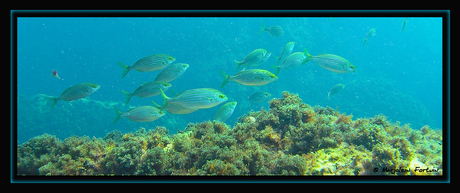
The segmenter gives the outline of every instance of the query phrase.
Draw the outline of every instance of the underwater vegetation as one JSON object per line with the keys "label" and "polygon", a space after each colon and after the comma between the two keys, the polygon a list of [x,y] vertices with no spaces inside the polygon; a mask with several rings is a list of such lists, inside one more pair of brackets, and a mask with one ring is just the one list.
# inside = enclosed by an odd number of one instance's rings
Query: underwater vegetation
{"label": "underwater vegetation", "polygon": [[158,125],[168,127],[171,133],[176,133],[178,129],[173,128],[183,128],[187,125],[187,121],[178,116],[173,118],[174,115],[168,114],[161,118],[152,122],[134,122],[126,118],[123,118],[117,121],[116,124],[112,124],[115,116],[114,111],[114,106],[122,112],[126,112],[135,107],[120,101],[119,102],[94,100],[89,97],[69,102],[60,102],[52,109],[50,109],[50,104],[45,97],[47,96],[39,94],[29,98],[23,95],[18,95],[17,102],[17,142],[21,144],[34,137],[46,133],[53,135],[60,139],[64,139],[74,135],[81,136],[90,133],[94,136],[102,138],[108,133],[113,130],[118,130],[124,133],[130,132],[134,132],[141,127],[154,128]]}
{"label": "underwater vegetation", "polygon": [[276,98],[269,101],[269,110],[252,111],[240,117],[232,128],[223,122],[209,121],[198,123],[189,123],[184,130],[172,135],[168,134],[168,128],[160,126],[149,130],[142,128],[135,132],[123,133],[117,130],[108,133],[104,138],[71,136],[63,141],[52,135],[44,134],[33,138],[17,147],[17,175],[442,175],[442,131],[425,126],[419,130],[412,129],[409,125],[389,122],[385,116],[380,114],[370,118],[358,118],[354,120],[352,115],[348,115],[330,107],[311,106],[302,102],[298,95],[283,91],[282,98]]}

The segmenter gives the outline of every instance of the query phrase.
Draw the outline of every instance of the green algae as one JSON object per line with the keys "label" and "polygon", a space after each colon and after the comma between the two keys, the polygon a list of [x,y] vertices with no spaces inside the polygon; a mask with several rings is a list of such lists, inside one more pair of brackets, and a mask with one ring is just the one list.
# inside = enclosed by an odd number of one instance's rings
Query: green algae
{"label": "green algae", "polygon": [[[171,136],[165,126],[148,130],[142,128],[135,132],[123,134],[119,131],[112,131],[103,138],[94,138],[73,136],[62,141],[51,135],[45,134],[33,138],[17,147],[17,175],[442,175],[442,131],[430,129],[427,125],[420,130],[412,130],[409,125],[400,125],[399,121],[391,124],[384,115],[377,115],[372,118],[360,118],[353,120],[353,115],[347,115],[329,107],[311,106],[302,102],[298,95],[283,92],[283,98],[269,100],[269,110],[252,111],[239,118],[233,127],[217,121],[197,123],[189,123],[185,129]],[[431,172],[416,170],[417,166],[420,169],[428,168]]]}

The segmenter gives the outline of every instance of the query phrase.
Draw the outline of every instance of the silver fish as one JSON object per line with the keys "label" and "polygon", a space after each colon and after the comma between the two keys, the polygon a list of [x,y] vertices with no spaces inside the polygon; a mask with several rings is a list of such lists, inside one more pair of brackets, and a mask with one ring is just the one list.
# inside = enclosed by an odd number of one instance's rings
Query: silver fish
{"label": "silver fish", "polygon": [[123,79],[130,70],[136,70],[140,72],[144,72],[160,70],[166,67],[170,64],[176,60],[174,57],[164,54],[156,54],[154,55],[148,56],[138,60],[132,66],[128,66],[120,62],[117,62],[119,66],[123,69],[122,76]]}
{"label": "silver fish", "polygon": [[260,69],[252,69],[250,70],[245,70],[238,73],[233,76],[230,76],[221,71],[221,75],[224,77],[224,81],[222,82],[221,87],[225,86],[229,81],[234,81],[242,85],[251,86],[261,86],[269,83],[278,79],[278,77],[272,73],[268,71]]}
{"label": "silver fish", "polygon": [[364,38],[363,46],[365,46],[365,45],[369,39],[376,35],[375,30],[375,28],[374,28],[370,29],[370,30],[367,34],[365,40]]}
{"label": "silver fish", "polygon": [[126,100],[125,100],[127,105],[133,96],[136,96],[141,98],[145,98],[155,96],[160,94],[160,90],[159,92],[158,88],[163,88],[161,89],[166,90],[170,88],[171,86],[171,84],[166,82],[160,81],[155,81],[153,82],[145,83],[140,86],[132,93],[127,92],[122,90],[122,92],[125,96]]}
{"label": "silver fish", "polygon": [[58,101],[62,100],[67,101],[71,101],[87,97],[96,91],[100,88],[100,85],[95,84],[91,83],[82,83],[73,86],[69,88],[62,92],[60,96],[58,97],[45,96],[45,99],[51,102],[51,109],[53,108]]}
{"label": "silver fish", "polygon": [[299,52],[295,52],[284,59],[282,64],[279,66],[271,66],[274,67],[276,70],[275,75],[278,75],[281,69],[289,70],[297,67],[307,62],[306,58],[308,57],[307,53]]}
{"label": "silver fish", "polygon": [[261,22],[262,26],[262,29],[258,32],[261,33],[267,31],[271,36],[276,38],[281,37],[284,33],[283,29],[281,28],[283,27],[277,26],[273,26],[269,28],[266,27],[263,22]]}
{"label": "silver fish", "polygon": [[221,92],[215,89],[209,88],[200,88],[196,89],[187,90],[179,94],[173,98],[167,97],[160,88],[161,95],[163,98],[163,104],[161,109],[165,109],[168,104],[174,104],[189,109],[204,109],[211,108],[219,104],[228,100],[227,96]]}
{"label": "silver fish", "polygon": [[340,91],[346,86],[342,84],[338,84],[336,85],[330,89],[330,91],[328,93],[328,100],[330,100],[330,95],[334,95],[340,92]]}
{"label": "silver fish", "polygon": [[135,122],[150,122],[156,120],[161,117],[165,115],[165,113],[159,109],[155,107],[151,106],[141,106],[139,107],[135,107],[124,113],[120,111],[115,107],[114,106],[115,114],[115,118],[113,122],[113,123],[117,122],[120,118],[125,117]]}
{"label": "silver fish", "polygon": [[344,73],[355,72],[356,68],[349,61],[342,57],[336,55],[330,54],[322,54],[315,56],[310,55],[306,50],[305,50],[308,56],[308,60],[307,58],[306,61],[312,60],[314,61],[320,66],[328,70],[332,71],[336,73]]}
{"label": "silver fish", "polygon": [[269,98],[271,95],[270,93],[261,91],[259,91],[254,93],[249,97],[249,101],[253,103],[256,103],[261,102]]}
{"label": "silver fish", "polygon": [[236,73],[240,67],[243,67],[243,71],[246,67],[254,66],[257,66],[263,63],[268,59],[271,54],[272,53],[268,52],[264,49],[256,49],[245,57],[245,58],[242,62],[234,61],[237,65]]}
{"label": "silver fish", "polygon": [[288,56],[292,51],[295,45],[295,42],[289,42],[284,48],[282,51],[281,56],[275,58],[278,60],[278,66],[280,62],[281,62],[282,58]]}
{"label": "silver fish", "polygon": [[237,104],[237,102],[233,101],[235,102],[229,102],[225,104],[219,109],[214,118],[214,120],[222,122],[224,122],[231,116],[235,109]]}
{"label": "silver fish", "polygon": [[163,71],[158,74],[155,80],[156,81],[170,82],[171,81],[179,77],[188,69],[189,65],[190,64],[180,63],[175,63],[177,64],[173,64],[164,69]]}

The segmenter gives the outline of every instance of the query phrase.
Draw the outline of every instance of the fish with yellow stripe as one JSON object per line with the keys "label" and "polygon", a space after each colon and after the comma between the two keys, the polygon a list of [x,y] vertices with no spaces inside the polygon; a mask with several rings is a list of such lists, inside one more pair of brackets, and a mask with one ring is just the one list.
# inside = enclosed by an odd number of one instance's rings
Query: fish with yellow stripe
{"label": "fish with yellow stripe", "polygon": [[190,64],[181,63],[178,63],[170,65],[157,75],[155,81],[160,81],[169,82],[178,78],[179,77],[188,69],[189,65]]}
{"label": "fish with yellow stripe", "polygon": [[237,65],[236,73],[240,67],[243,67],[242,70],[245,70],[246,67],[250,67],[257,66],[267,61],[268,59],[271,55],[271,53],[264,49],[256,49],[246,56],[242,62],[234,61]]}
{"label": "fish with yellow stripe", "polygon": [[279,65],[283,57],[285,57],[289,55],[289,53],[290,55],[295,45],[295,42],[289,42],[283,49],[281,54],[282,55],[278,57],[274,57],[278,60],[278,65]]}
{"label": "fish with yellow stripe", "polygon": [[272,65],[272,67],[276,69],[275,75],[278,75],[281,69],[289,70],[297,67],[304,64],[309,61],[308,54],[308,53],[305,49],[305,52],[297,52],[293,53],[285,58],[280,66],[276,66]]}
{"label": "fish with yellow stripe", "polygon": [[123,79],[130,70],[136,70],[140,72],[146,72],[160,70],[166,67],[170,64],[176,60],[174,57],[164,54],[153,54],[155,55],[148,56],[138,60],[131,66],[126,65],[120,62],[117,62],[119,66],[123,69],[122,76]]}
{"label": "fish with yellow stripe", "polygon": [[165,113],[159,109],[155,107],[151,106],[141,106],[139,107],[135,107],[124,113],[120,111],[115,107],[113,107],[115,111],[115,118],[113,122],[114,123],[118,121],[121,118],[125,117],[135,122],[151,122],[156,120],[165,115]]}
{"label": "fish with yellow stripe", "polygon": [[234,111],[236,107],[237,103],[236,101],[232,101],[234,102],[229,102],[225,104],[219,109],[214,118],[214,120],[222,122],[224,122],[231,116]]}
{"label": "fish with yellow stripe", "polygon": [[127,105],[133,96],[136,96],[141,98],[145,98],[155,96],[160,94],[159,90],[156,88],[162,88],[164,91],[170,88],[172,85],[169,83],[161,81],[152,81],[154,82],[144,83],[135,90],[134,92],[130,93],[122,90],[122,92],[125,96],[125,99]]}
{"label": "fish with yellow stripe", "polygon": [[184,108],[191,109],[204,109],[211,108],[220,104],[228,100],[227,96],[218,90],[210,88],[200,88],[187,90],[179,94],[175,97],[171,98],[165,95],[165,94],[161,88],[157,88],[161,91],[160,92],[163,99],[163,103],[160,109],[164,109],[168,105],[177,105]]}
{"label": "fish with yellow stripe", "polygon": [[260,86],[265,85],[278,79],[278,77],[274,74],[266,70],[260,69],[253,69],[249,70],[245,70],[238,73],[233,76],[230,76],[226,74],[222,71],[220,71],[222,76],[224,77],[224,79],[220,87],[224,87],[228,82],[233,81],[234,81],[242,85],[251,86]]}
{"label": "fish with yellow stripe", "polygon": [[101,86],[93,83],[82,83],[73,86],[63,91],[59,97],[57,97],[45,96],[45,99],[51,102],[51,109],[53,108],[58,101],[62,100],[67,101],[71,101],[87,97],[88,96],[97,91],[100,87]]}
{"label": "fish with yellow stripe", "polygon": [[310,55],[305,48],[305,51],[308,56],[307,60],[304,62],[307,62],[311,60],[317,63],[321,67],[336,73],[346,73],[355,72],[356,70],[355,66],[350,62],[344,58],[340,56],[332,54],[322,54],[315,56]]}

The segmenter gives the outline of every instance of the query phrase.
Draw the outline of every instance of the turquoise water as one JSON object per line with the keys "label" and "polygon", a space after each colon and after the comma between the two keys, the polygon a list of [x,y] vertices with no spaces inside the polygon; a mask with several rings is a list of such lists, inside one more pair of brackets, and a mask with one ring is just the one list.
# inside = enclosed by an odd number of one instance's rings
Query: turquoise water
{"label": "turquoise water", "polygon": [[[174,91],[179,92],[195,88],[215,88],[226,94],[230,101],[238,101],[236,109],[226,123],[232,125],[243,115],[251,110],[268,109],[267,101],[253,104],[248,102],[248,96],[257,91],[271,92],[272,98],[280,98],[282,90],[297,93],[304,102],[311,105],[329,106],[347,114],[353,114],[353,118],[370,117],[382,113],[393,122],[398,121],[402,124],[411,124],[412,128],[418,129],[425,125],[435,128],[442,128],[442,18],[409,18],[402,32],[404,18],[303,18],[205,18],[40,18],[17,18],[17,46],[18,142],[22,143],[35,136],[47,133],[63,139],[72,135],[102,137],[113,129],[131,133],[141,127],[152,129],[158,126],[164,126],[173,134],[188,124],[212,120],[221,105],[208,109],[199,110],[191,114],[183,115],[169,114],[155,121],[147,123],[136,123],[124,118],[112,125],[114,114],[112,105],[124,112],[136,106],[151,105],[151,101],[162,104],[161,96],[143,98],[133,97],[128,106],[123,104],[125,100],[122,90],[132,92],[144,82],[152,82],[161,71],[143,72],[131,71],[125,78],[121,78],[122,69],[117,65],[117,60],[131,66],[139,59],[154,54],[167,54],[176,58],[175,63],[187,63],[191,66],[181,77],[170,82]],[[283,47],[290,41],[296,42],[293,52],[301,52],[306,48],[312,56],[327,53],[344,57],[356,67],[356,73],[337,74],[323,68],[311,61],[293,70],[281,70],[277,81],[258,87],[245,86],[232,82],[220,89],[223,78],[220,74],[221,70],[232,76],[237,68],[234,60],[241,61],[253,50],[262,48],[273,53],[268,60],[257,68],[275,72],[271,65],[277,65],[276,56],[280,56]],[[102,87],[86,99],[69,102],[59,101],[51,111],[41,98],[42,94],[58,97],[66,88],[84,82],[97,83]],[[278,25],[284,29],[284,35],[278,38],[272,37],[267,32],[259,33],[262,21],[267,27]],[[327,101],[327,93],[335,84],[345,84],[344,89]],[[371,28],[376,28],[376,34],[363,47],[363,40]],[[50,76],[52,69],[57,70],[61,79]]]}

